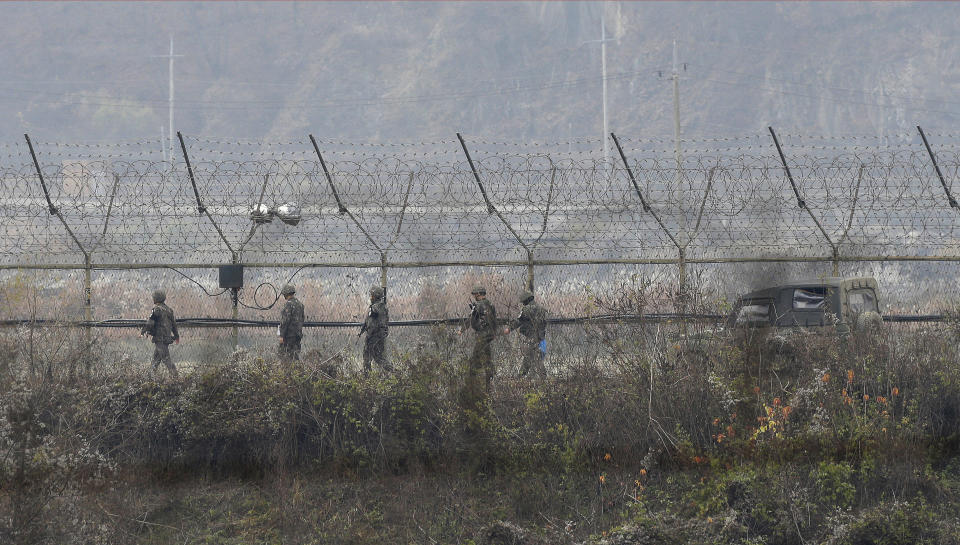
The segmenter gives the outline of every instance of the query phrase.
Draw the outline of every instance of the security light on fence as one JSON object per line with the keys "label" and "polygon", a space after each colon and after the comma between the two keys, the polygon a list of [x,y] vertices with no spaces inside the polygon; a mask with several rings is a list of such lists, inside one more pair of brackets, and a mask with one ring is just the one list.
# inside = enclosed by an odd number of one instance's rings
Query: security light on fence
{"label": "security light on fence", "polygon": [[258,204],[250,211],[250,217],[253,222],[257,224],[266,224],[272,222],[273,214],[271,210],[264,204]]}
{"label": "security light on fence", "polygon": [[272,209],[263,204],[258,205],[253,208],[250,213],[250,217],[253,222],[260,225],[271,223],[274,217],[276,217],[286,224],[293,226],[297,226],[301,219],[300,209],[296,204],[290,203],[286,203]]}
{"label": "security light on fence", "polygon": [[301,219],[300,207],[295,204],[291,203],[287,203],[279,206],[271,212],[286,224],[293,226],[298,225]]}

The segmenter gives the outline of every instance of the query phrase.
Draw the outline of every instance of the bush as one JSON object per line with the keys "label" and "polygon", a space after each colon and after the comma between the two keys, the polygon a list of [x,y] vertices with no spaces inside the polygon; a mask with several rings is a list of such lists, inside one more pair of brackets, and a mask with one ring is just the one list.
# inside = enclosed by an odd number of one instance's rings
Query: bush
{"label": "bush", "polygon": [[80,530],[70,520],[113,520],[118,532],[126,528],[107,509],[81,510],[66,490],[97,495],[100,488],[120,486],[139,470],[158,482],[209,479],[289,479],[306,474],[338,479],[363,479],[448,472],[502,479],[510,490],[481,490],[497,498],[499,512],[525,520],[543,520],[550,512],[576,521],[558,526],[602,531],[597,525],[627,521],[642,530],[620,533],[622,543],[681,536],[680,541],[799,543],[832,539],[836,543],[880,543],[878,536],[904,536],[916,530],[924,540],[945,539],[956,531],[940,521],[956,516],[951,507],[960,488],[956,477],[960,391],[957,348],[930,332],[881,332],[871,339],[810,336],[784,354],[762,336],[716,339],[701,345],[671,344],[670,335],[647,324],[593,324],[588,332],[599,348],[595,358],[571,359],[564,374],[537,381],[499,376],[484,403],[467,411],[459,402],[462,369],[458,360],[438,356],[429,343],[443,344],[445,331],[437,329],[421,348],[400,358],[404,371],[396,375],[351,373],[321,354],[310,354],[302,366],[292,367],[239,351],[223,362],[207,362],[173,382],[112,366],[101,373],[70,379],[66,373],[27,373],[12,366],[0,388],[0,454],[3,458],[0,509],[3,537],[25,542]]}
{"label": "bush", "polygon": [[826,542],[831,545],[906,545],[943,544],[951,542],[943,535],[938,526],[938,517],[924,502],[919,500],[912,502],[893,502],[881,505],[863,512],[838,528],[834,536]]}

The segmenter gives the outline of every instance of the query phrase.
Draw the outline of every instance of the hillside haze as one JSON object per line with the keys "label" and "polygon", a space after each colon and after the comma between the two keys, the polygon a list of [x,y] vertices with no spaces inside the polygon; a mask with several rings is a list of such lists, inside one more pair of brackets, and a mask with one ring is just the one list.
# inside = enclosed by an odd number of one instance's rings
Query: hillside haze
{"label": "hillside haze", "polygon": [[169,38],[173,35],[175,54],[175,128],[186,133],[248,139],[281,139],[313,134],[356,141],[402,141],[448,138],[456,132],[515,140],[559,141],[601,135],[601,58],[599,40],[601,16],[606,23],[609,129],[629,136],[673,136],[671,65],[674,39],[679,48],[681,120],[685,137],[752,134],[772,125],[820,135],[911,133],[916,125],[948,131],[960,116],[957,7],[949,3],[842,4],[710,3],[471,3],[2,3],[0,15],[8,23],[0,41],[6,54],[0,57],[0,141],[19,141],[24,131],[48,141],[156,139],[167,122]]}

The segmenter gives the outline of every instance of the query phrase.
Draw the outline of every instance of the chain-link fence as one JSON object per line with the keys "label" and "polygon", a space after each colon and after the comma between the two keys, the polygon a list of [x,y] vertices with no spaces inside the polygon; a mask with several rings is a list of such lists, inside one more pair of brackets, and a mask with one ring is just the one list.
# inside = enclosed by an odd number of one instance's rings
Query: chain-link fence
{"label": "chain-link fence", "polygon": [[[678,152],[674,141],[611,135],[611,155],[603,158],[599,139],[548,143],[496,142],[462,136],[434,142],[372,144],[307,138],[283,142],[254,142],[184,136],[172,151],[162,141],[87,144],[25,141],[0,145],[0,292],[3,323],[44,320],[102,325],[108,320],[143,319],[154,287],[165,287],[170,305],[183,317],[257,322],[275,320],[278,286],[293,282],[311,320],[334,329],[360,320],[369,286],[387,286],[393,321],[451,319],[463,316],[470,286],[484,283],[503,317],[516,313],[519,293],[529,285],[554,317],[575,319],[597,311],[596,302],[639,283],[656,288],[650,311],[681,312],[696,291],[702,312],[723,312],[725,301],[751,288],[799,277],[871,275],[879,279],[885,308],[902,313],[932,313],[951,301],[959,254],[960,212],[952,190],[960,165],[960,138],[953,134],[823,137],[770,132],[759,135],[682,141]],[[217,268],[231,264],[244,265],[244,286],[240,291],[220,288]],[[241,343],[270,338],[267,330],[243,329]]]}

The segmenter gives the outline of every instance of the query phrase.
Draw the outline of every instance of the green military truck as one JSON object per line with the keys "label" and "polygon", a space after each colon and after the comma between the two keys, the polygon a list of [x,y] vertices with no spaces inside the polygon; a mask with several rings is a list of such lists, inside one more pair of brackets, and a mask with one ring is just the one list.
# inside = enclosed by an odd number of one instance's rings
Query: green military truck
{"label": "green military truck", "polygon": [[828,278],[787,283],[750,292],[738,298],[726,324],[729,329],[752,328],[787,328],[798,327],[807,328],[834,326],[840,334],[879,327],[882,322],[879,305],[877,281],[872,277],[849,278]]}

